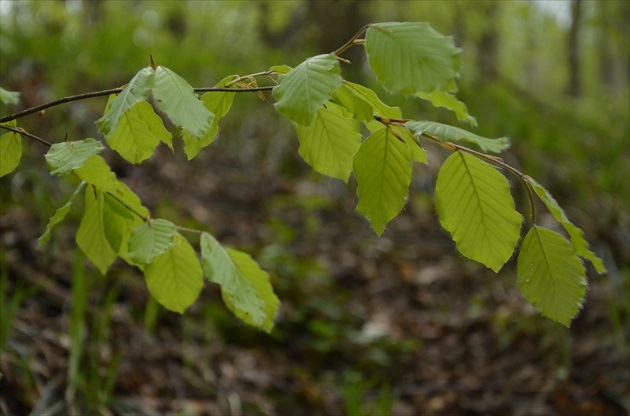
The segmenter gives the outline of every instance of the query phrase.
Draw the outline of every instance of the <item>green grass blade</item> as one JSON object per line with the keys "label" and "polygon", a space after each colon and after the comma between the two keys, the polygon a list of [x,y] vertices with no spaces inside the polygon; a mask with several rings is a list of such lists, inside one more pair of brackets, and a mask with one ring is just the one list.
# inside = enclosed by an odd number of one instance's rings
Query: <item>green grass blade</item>
{"label": "green grass blade", "polygon": [[522,220],[521,215],[515,211],[508,180],[494,168],[471,155],[458,151],[449,157],[440,169],[437,180],[435,197],[437,209],[442,226],[451,233],[459,251],[465,256],[481,263],[497,272],[510,258],[519,239]]}
{"label": "green grass blade", "polygon": [[559,234],[551,230],[534,225],[529,231],[522,244],[517,264],[517,280],[521,291],[526,299],[544,315],[567,326],[579,311],[583,302],[587,286],[584,266],[568,241]]}

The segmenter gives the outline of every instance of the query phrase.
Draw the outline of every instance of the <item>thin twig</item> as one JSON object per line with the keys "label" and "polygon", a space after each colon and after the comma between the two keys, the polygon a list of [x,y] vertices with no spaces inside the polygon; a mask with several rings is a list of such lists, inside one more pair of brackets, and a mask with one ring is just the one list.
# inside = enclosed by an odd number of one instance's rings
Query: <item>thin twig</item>
{"label": "thin twig", "polygon": [[364,26],[347,42],[339,48],[333,52],[331,53],[334,55],[339,55],[349,48],[358,44],[362,44],[364,42],[359,42],[357,41],[360,36],[367,31],[367,30],[370,26],[369,24]]}
{"label": "thin twig", "polygon": [[51,148],[52,144],[53,143],[50,143],[44,139],[29,133],[24,130],[20,128],[15,128],[10,126],[4,125],[0,125],[0,129],[1,128],[12,131],[13,132],[32,139],[45,145]]}

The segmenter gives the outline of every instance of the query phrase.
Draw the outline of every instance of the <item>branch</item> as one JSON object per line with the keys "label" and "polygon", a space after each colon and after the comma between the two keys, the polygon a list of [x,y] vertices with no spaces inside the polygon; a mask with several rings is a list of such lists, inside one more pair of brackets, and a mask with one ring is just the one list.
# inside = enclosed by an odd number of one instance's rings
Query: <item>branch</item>
{"label": "branch", "polygon": [[15,128],[10,126],[4,125],[0,125],[0,129],[1,128],[12,131],[13,132],[32,139],[45,145],[51,147],[52,145],[53,144],[47,141],[46,140],[34,135],[27,132],[21,128]]}

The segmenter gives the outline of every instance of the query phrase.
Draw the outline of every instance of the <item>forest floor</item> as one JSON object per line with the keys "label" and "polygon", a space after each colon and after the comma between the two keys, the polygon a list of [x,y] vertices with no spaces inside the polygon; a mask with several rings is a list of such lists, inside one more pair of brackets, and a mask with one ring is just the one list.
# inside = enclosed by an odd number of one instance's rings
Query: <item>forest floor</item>
{"label": "forest floor", "polygon": [[[409,205],[379,239],[355,210],[354,184],[345,185],[313,174],[285,148],[287,142],[272,143],[237,153],[213,147],[188,164],[178,150],[174,157],[166,148],[139,169],[120,164],[117,174],[140,196],[155,216],[184,218],[182,225],[209,229],[223,244],[247,251],[269,272],[282,307],[272,334],[266,334],[241,324],[223,305],[218,287],[208,283],[196,303],[182,316],[165,311],[150,300],[141,273],[118,261],[105,278],[72,254],[77,223],[58,226],[46,251],[35,245],[45,226],[31,207],[3,201],[0,220],[3,273],[8,289],[3,312],[15,303],[16,309],[0,361],[2,371],[0,409],[1,414],[75,414],[296,415],[627,415],[630,411],[630,375],[628,309],[619,293],[623,285],[591,272],[586,304],[569,330],[544,318],[523,299],[516,284],[513,262],[497,274],[458,255],[448,234],[440,226],[432,206],[431,181],[414,180]],[[73,279],[87,279],[86,315],[73,316]],[[84,336],[73,336],[77,323]],[[430,177],[431,171],[421,166],[423,176]]]}

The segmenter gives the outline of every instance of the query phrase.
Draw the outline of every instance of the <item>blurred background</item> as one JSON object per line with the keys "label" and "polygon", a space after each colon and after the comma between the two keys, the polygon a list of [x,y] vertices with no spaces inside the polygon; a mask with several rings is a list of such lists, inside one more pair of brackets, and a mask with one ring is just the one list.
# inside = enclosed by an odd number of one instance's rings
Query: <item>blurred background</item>
{"label": "blurred background", "polygon": [[[297,137],[290,124],[254,94],[238,94],[231,112],[222,121],[219,139],[188,164],[180,141],[173,152],[164,147],[141,166],[131,166],[110,150],[103,153],[119,177],[138,194],[154,216],[211,232],[225,245],[249,252],[269,273],[282,304],[276,327],[270,335],[245,326],[225,308],[216,285],[207,284],[198,301],[182,316],[166,311],[150,298],[141,273],[118,260],[104,278],[86,260],[73,242],[82,210],[80,200],[44,249],[35,243],[55,209],[67,202],[77,182],[50,176],[43,159],[44,145],[26,142],[19,170],[0,179],[0,313],[1,414],[356,415],[626,415],[630,410],[630,213],[629,82],[630,3],[626,1],[265,1],[5,1],[0,2],[0,86],[22,94],[18,106],[1,106],[2,115],[65,96],[123,85],[153,57],[156,63],[173,69],[195,87],[211,86],[229,74],[246,75],[280,64],[296,65],[309,56],[337,49],[366,23],[384,21],[427,21],[441,33],[453,35],[463,54],[459,95],[480,125],[471,131],[489,137],[510,136],[513,146],[502,157],[549,189],[607,266],[608,274],[599,277],[588,263],[589,288],[583,309],[569,330],[543,317],[523,299],[516,284],[514,261],[497,274],[458,255],[448,234],[439,225],[433,205],[434,178],[447,153],[427,143],[430,165],[416,166],[407,207],[379,239],[356,212],[356,182],[347,184],[316,174],[299,158]],[[19,126],[52,142],[100,136],[94,123],[103,112],[105,96],[60,106],[19,120]],[[405,117],[458,124],[453,115],[415,99],[389,95],[378,88],[358,46],[344,55],[354,63],[343,68],[345,78],[374,88],[388,104],[402,106]],[[518,182],[510,178],[519,211],[528,213],[527,199]],[[540,206],[540,223],[556,228],[552,217]]]}

